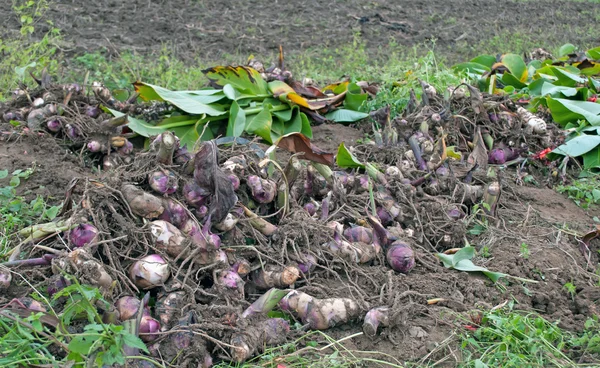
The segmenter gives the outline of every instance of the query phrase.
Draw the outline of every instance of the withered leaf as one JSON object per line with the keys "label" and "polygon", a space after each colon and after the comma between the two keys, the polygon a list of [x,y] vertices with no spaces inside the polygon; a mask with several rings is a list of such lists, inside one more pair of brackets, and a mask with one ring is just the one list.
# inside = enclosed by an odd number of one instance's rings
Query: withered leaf
{"label": "withered leaf", "polygon": [[334,163],[334,157],[333,153],[326,152],[313,145],[307,137],[301,133],[295,132],[283,136],[277,140],[275,144],[279,147],[287,150],[293,153],[304,153],[304,155],[298,158],[309,160],[315,162],[324,164],[332,167]]}
{"label": "withered leaf", "polygon": [[469,168],[473,168],[476,164],[479,169],[486,170],[488,163],[488,154],[485,142],[482,137],[480,127],[478,127],[475,133],[473,144],[474,144],[474,148],[470,155],[468,156],[467,161]]}
{"label": "withered leaf", "polygon": [[238,199],[235,193],[233,185],[229,178],[218,165],[218,161],[217,157],[218,151],[217,146],[213,140],[202,143],[201,147],[194,157],[195,170],[194,171],[194,180],[199,186],[208,190],[212,193],[212,197],[208,215],[212,216],[212,220],[217,223],[222,221],[237,202]]}
{"label": "withered leaf", "polygon": [[318,89],[313,86],[306,86],[301,83],[302,82],[297,81],[293,81],[289,83],[292,88],[293,88],[296,93],[304,97],[309,98],[319,98],[328,97]]}

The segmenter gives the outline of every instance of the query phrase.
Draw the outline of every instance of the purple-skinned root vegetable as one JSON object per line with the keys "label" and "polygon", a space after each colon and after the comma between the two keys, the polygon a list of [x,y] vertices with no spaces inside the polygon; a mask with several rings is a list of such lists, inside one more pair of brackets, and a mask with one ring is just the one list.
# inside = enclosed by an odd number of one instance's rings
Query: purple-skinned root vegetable
{"label": "purple-skinned root vegetable", "polygon": [[323,246],[335,255],[349,262],[357,264],[361,264],[370,262],[376,258],[377,254],[377,248],[372,245],[360,242],[355,242],[353,243],[342,240],[336,235],[333,241],[328,242]]}
{"label": "purple-skinned root vegetable", "polygon": [[13,299],[2,308],[3,309],[9,306],[16,308],[20,308],[27,309],[31,311],[40,312],[47,312],[47,310],[43,304],[36,300],[30,297],[22,297]]}
{"label": "purple-skinned root vegetable", "polygon": [[178,187],[178,182],[177,178],[174,173],[168,170],[161,170],[149,174],[148,179],[149,184],[152,189],[156,192],[160,194],[167,195],[172,194],[176,192]]}
{"label": "purple-skinned root vegetable", "polygon": [[464,212],[458,207],[453,207],[449,209],[446,212],[449,218],[457,221],[464,218],[466,216]]}
{"label": "purple-skinned root vegetable", "polygon": [[221,288],[228,289],[236,292],[243,297],[244,293],[244,287],[245,283],[238,273],[232,270],[224,270],[220,271],[215,281],[215,285]]}
{"label": "purple-skinned root vegetable", "polygon": [[345,239],[352,243],[359,242],[367,244],[372,244],[375,240],[372,230],[362,226],[353,226],[355,227],[348,228],[344,230],[343,235]]}
{"label": "purple-skinned root vegetable", "polygon": [[239,189],[240,185],[240,181],[239,177],[234,174],[229,174],[228,177],[230,180],[233,186],[233,188],[236,192]]}
{"label": "purple-skinned root vegetable", "polygon": [[179,165],[183,165],[187,163],[191,160],[192,156],[189,152],[186,146],[177,149],[174,153],[173,157],[174,163]]}
{"label": "purple-skinned root vegetable", "polygon": [[271,318],[266,320],[258,320],[259,322],[238,331],[231,337],[230,344],[232,347],[230,353],[234,362],[239,363],[245,362],[261,349],[265,345],[278,345],[286,342],[286,337],[290,330],[289,322],[281,318]]}
{"label": "purple-skinned root vegetable", "polygon": [[284,311],[290,313],[302,321],[302,323],[308,324],[311,329],[324,330],[342,324],[351,322],[360,318],[361,312],[361,308],[354,300],[347,298],[333,298],[321,299],[315,298],[303,292],[292,290],[279,302],[279,307]]}
{"label": "purple-skinned root vegetable", "polygon": [[97,240],[98,233],[98,229],[94,226],[90,224],[79,224],[68,233],[68,238],[72,245],[77,248],[85,246],[94,244]]}
{"label": "purple-skinned root vegetable", "polygon": [[148,219],[153,219],[158,217],[163,213],[164,209],[161,199],[151,194],[145,192],[141,189],[131,184],[126,184],[121,187],[121,191],[125,199],[128,203],[133,213]]}
{"label": "purple-skinned root vegetable", "polygon": [[208,200],[211,195],[210,191],[206,189],[201,187],[194,182],[190,181],[185,184],[183,188],[183,194],[185,199],[188,204],[192,206],[197,208],[206,204]]}
{"label": "purple-skinned root vegetable", "polygon": [[414,268],[415,264],[415,260],[414,253],[412,249],[409,245],[405,243],[400,240],[398,240],[391,244],[386,253],[386,259],[390,267],[394,270],[398,272],[406,274]]}
{"label": "purple-skinned root vegetable", "polygon": [[377,307],[369,310],[365,316],[363,326],[363,331],[367,337],[371,337],[376,336],[377,332],[379,326],[388,327],[390,322],[389,317],[390,309],[386,307]]}
{"label": "purple-skinned root vegetable", "polygon": [[143,315],[141,319],[139,329],[140,339],[145,342],[150,342],[156,340],[159,336],[158,332],[160,331],[160,322],[149,315]]}
{"label": "purple-skinned root vegetable", "polygon": [[94,118],[98,117],[101,113],[102,111],[98,106],[88,105],[85,110],[85,114],[90,117]]}
{"label": "purple-skinned root vegetable", "polygon": [[190,218],[187,210],[182,204],[175,200],[171,198],[163,198],[162,202],[164,209],[163,213],[157,218],[168,222],[179,228],[181,228]]}
{"label": "purple-skinned root vegetable", "polygon": [[55,119],[51,119],[53,120],[49,120],[46,124],[47,128],[50,132],[57,133],[62,129],[62,125],[60,121],[61,120]]}
{"label": "purple-skinned root vegetable", "polygon": [[303,207],[306,212],[311,216],[314,216],[320,206],[319,205],[316,201],[312,200],[310,202],[306,203]]}
{"label": "purple-skinned root vegetable", "polygon": [[[122,321],[128,320],[135,317],[142,302],[141,300],[133,296],[123,296],[116,301],[114,305],[119,314],[119,320]],[[144,315],[149,315],[150,313],[147,305],[144,305]]]}
{"label": "purple-skinned root vegetable", "polygon": [[251,191],[252,197],[259,203],[264,204],[269,203],[273,201],[277,192],[276,184],[274,181],[267,179],[263,179],[256,175],[249,175],[246,180],[246,182]]}
{"label": "purple-skinned root vegetable", "polygon": [[168,255],[174,258],[178,257],[187,250],[190,244],[190,239],[185,236],[179,229],[169,222],[162,220],[155,220],[150,225],[150,230],[155,242],[154,244],[157,250],[163,251]]}
{"label": "purple-skinned root vegetable", "polygon": [[300,276],[300,270],[295,266],[288,266],[281,268],[282,267],[271,266],[270,268],[258,269],[251,274],[251,279],[259,289],[282,288],[286,288],[294,284]]}
{"label": "purple-skinned root vegetable", "polygon": [[239,217],[234,216],[232,213],[228,213],[224,220],[214,225],[214,227],[218,230],[223,232],[227,232],[233,230],[238,222],[239,221]]}
{"label": "purple-skinned root vegetable", "polygon": [[167,262],[159,254],[151,254],[133,263],[129,270],[129,276],[130,278],[138,288],[145,290],[161,286],[166,282],[170,275],[169,266]]}
{"label": "purple-skinned root vegetable", "polygon": [[305,275],[313,271],[316,267],[318,263],[316,257],[311,254],[302,254],[302,259],[298,260],[298,269]]}
{"label": "purple-skinned root vegetable", "polygon": [[[59,291],[70,285],[70,282],[61,275],[54,275],[48,279],[47,284],[47,289],[46,289],[49,296],[51,297]],[[1,275],[1,271],[0,269],[0,273]]]}
{"label": "purple-skinned root vegetable", "polygon": [[252,269],[251,265],[247,260],[243,259],[238,259],[231,267],[232,270],[240,275],[240,277],[244,277],[248,275],[251,271]]}
{"label": "purple-skinned root vegetable", "polygon": [[132,143],[129,140],[125,139],[125,141],[123,145],[121,147],[117,148],[117,153],[122,156],[126,156],[131,154],[132,152],[133,154],[134,147]]}

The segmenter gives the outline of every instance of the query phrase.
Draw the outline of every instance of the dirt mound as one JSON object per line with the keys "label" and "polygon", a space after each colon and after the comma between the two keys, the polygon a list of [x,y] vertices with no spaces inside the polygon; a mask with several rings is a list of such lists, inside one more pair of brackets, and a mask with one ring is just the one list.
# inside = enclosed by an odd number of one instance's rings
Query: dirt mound
{"label": "dirt mound", "polygon": [[[101,287],[111,302],[124,295],[141,295],[142,285],[126,276],[136,260],[155,251],[165,258],[172,272],[169,281],[151,292],[157,303],[153,310],[165,329],[188,329],[198,333],[185,354],[176,358],[182,364],[255,353],[267,333],[263,332],[264,317],[243,318],[242,312],[270,287],[291,288],[319,298],[351,298],[344,305],[364,312],[379,305],[389,308],[390,328],[381,328],[375,337],[360,335],[347,342],[347,348],[389,354],[382,359],[434,361],[446,355],[444,340],[459,327],[453,317],[515,301],[518,309],[532,310],[570,330],[581,329],[586,318],[597,313],[596,271],[588,265],[573,234],[585,232],[593,222],[589,214],[547,187],[524,184],[521,170],[497,168],[496,176],[464,165],[469,160],[449,161],[435,156],[438,144],[455,146],[460,152],[477,151],[479,142],[470,149],[466,138],[488,126],[492,138],[509,137],[517,148],[526,140],[535,152],[545,137],[523,133],[515,106],[493,96],[479,96],[491,114],[510,114],[511,120],[488,125],[492,115],[475,113],[471,104],[464,96],[448,103],[436,94],[420,105],[414,100],[405,114],[390,122],[385,110],[371,114],[382,128],[383,143],[363,143],[364,131],[338,125],[315,126],[313,142],[332,149],[344,140],[360,161],[376,162],[382,168],[397,167],[402,177],[375,178],[374,201],[361,183],[360,174],[339,171],[332,187],[318,172],[303,167],[289,191],[289,210],[282,216],[281,202],[268,200],[270,181],[282,178],[276,170],[269,177],[254,146],[203,144],[193,157],[178,151],[175,161],[163,155],[168,151],[168,135],[162,135],[146,149],[130,149],[120,138],[131,136],[118,119],[86,109],[100,102],[71,89],[53,89],[59,101],[68,101],[59,125],[63,128],[55,137],[42,128],[55,117],[49,115],[42,121],[26,119],[39,125],[14,130],[5,124],[0,154],[0,168],[16,169],[36,166],[36,171],[22,187],[23,192],[52,195],[57,202],[67,197],[61,220],[94,224],[101,241],[70,252],[73,239],[62,234],[39,241],[47,249],[54,249],[52,267],[18,268],[19,272],[36,285],[50,284],[52,271],[59,267],[76,274],[81,281]],[[510,275],[493,284],[487,277],[446,269],[434,254],[464,245],[464,239],[480,250],[473,263]],[[148,222],[159,216],[190,236],[177,251],[159,245]],[[400,240],[412,247],[417,264],[407,275],[390,269],[384,251],[395,244]],[[363,330],[360,323],[344,319],[327,331],[338,339]],[[494,182],[503,188],[498,205],[478,210],[477,205]],[[209,236],[211,218],[219,220],[229,211],[238,224]],[[366,212],[371,204],[376,204],[379,218],[391,233],[383,236]],[[151,345],[151,352],[172,355],[177,351],[167,338]],[[346,247],[326,223],[333,219],[345,226],[343,237],[355,245]],[[22,287],[13,287],[0,296],[0,305],[30,292]],[[294,316],[303,324],[324,323],[316,317],[299,313]],[[31,257],[41,257],[45,252],[25,244],[21,251]],[[432,139],[427,130],[448,132],[442,141]],[[192,201],[186,186],[201,186]],[[247,344],[248,350],[230,350],[230,344]],[[533,165],[533,172],[541,183],[546,179]],[[567,282],[577,286],[572,295],[564,287]],[[423,153],[425,168],[420,169],[417,153]],[[315,204],[319,207],[313,216],[305,205]],[[286,334],[280,333],[271,343],[282,343]],[[138,107],[120,105],[122,109],[135,113]],[[462,114],[444,114],[443,107]],[[10,108],[23,108],[17,99]],[[238,199],[245,207],[231,207]],[[32,98],[47,91],[32,91]],[[230,174],[237,175],[237,189]],[[175,182],[178,188],[167,191]],[[355,175],[351,185],[349,174]]]}

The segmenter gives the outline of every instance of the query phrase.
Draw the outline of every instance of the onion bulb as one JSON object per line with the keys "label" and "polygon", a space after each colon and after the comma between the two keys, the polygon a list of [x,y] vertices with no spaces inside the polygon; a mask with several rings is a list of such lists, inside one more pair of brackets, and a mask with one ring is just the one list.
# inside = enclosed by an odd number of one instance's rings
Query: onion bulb
{"label": "onion bulb", "polygon": [[68,237],[72,244],[76,247],[82,247],[89,244],[93,244],[97,239],[98,229],[92,225],[88,224],[80,224],[70,231]]}

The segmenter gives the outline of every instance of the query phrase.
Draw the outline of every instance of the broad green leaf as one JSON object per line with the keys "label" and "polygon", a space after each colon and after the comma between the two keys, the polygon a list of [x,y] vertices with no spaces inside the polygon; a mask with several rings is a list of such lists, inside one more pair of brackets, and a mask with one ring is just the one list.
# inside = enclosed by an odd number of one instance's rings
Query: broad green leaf
{"label": "broad green leaf", "polygon": [[221,88],[228,84],[230,84],[240,92],[257,96],[266,96],[268,93],[268,89],[266,81],[261,76],[259,72],[252,68],[245,66],[219,66],[204,70],[203,72],[209,80],[213,86]]}
{"label": "broad green leaf", "polygon": [[521,89],[527,86],[528,85],[522,82],[513,75],[510,73],[504,73],[500,79],[503,84],[509,86],[513,86],[519,89]]}
{"label": "broad green leaf", "polygon": [[37,64],[36,62],[32,62],[22,67],[15,67],[15,73],[20,79],[24,79],[25,75],[25,73],[27,70],[28,69],[36,66]]}
{"label": "broad green leaf", "polygon": [[263,107],[262,111],[250,118],[247,118],[247,123],[245,129],[248,133],[255,134],[266,140],[267,142],[272,143],[271,132],[272,118],[271,114],[269,110],[270,105],[266,103]]}
{"label": "broad green leaf", "polygon": [[558,99],[547,97],[547,103],[554,120],[563,126],[568,123],[574,123],[580,120],[586,120],[591,125],[600,125],[600,104],[586,101],[576,101],[564,99]]}
{"label": "broad green leaf", "polygon": [[586,53],[586,55],[593,59],[598,60],[600,60],[600,47],[594,47],[596,48],[589,49]]}
{"label": "broad green leaf", "polygon": [[294,107],[292,108],[281,111],[275,111],[274,110],[273,115],[279,117],[282,121],[286,122],[292,119],[292,114],[293,116],[294,111],[299,111],[298,107]]}
{"label": "broad green leaf", "polygon": [[347,109],[354,110],[359,110],[363,103],[367,100],[368,96],[366,93],[362,93],[362,89],[354,83],[350,83],[347,88],[347,92],[344,101],[344,105]]}
{"label": "broad green leaf", "polygon": [[188,149],[192,149],[199,138],[199,134],[197,131],[196,126],[194,123],[193,125],[181,127],[177,127],[170,129],[180,140],[181,147],[182,146],[186,145]]}
{"label": "broad green leaf", "polygon": [[277,139],[279,139],[284,133],[284,122],[280,119],[276,117],[274,117],[272,122],[271,129],[271,137],[274,143]]}
{"label": "broad green leaf", "polygon": [[600,74],[600,63],[593,62],[594,66],[586,68],[581,69],[581,74],[587,76],[595,76],[599,74]]}
{"label": "broad green leaf", "polygon": [[559,48],[558,53],[558,57],[561,57],[566,56],[574,52],[576,49],[575,45],[568,43],[566,43]]}
{"label": "broad green leaf", "polygon": [[176,106],[183,111],[192,114],[200,115],[205,114],[212,116],[218,116],[226,113],[223,109],[216,105],[203,103],[201,100],[202,96],[180,91],[172,91],[162,87],[156,86],[147,83],[137,82],[134,85],[141,98],[145,100],[159,100],[166,101]]}
{"label": "broad green leaf", "polygon": [[589,87],[593,89],[598,90],[600,89],[600,81],[597,80],[593,78],[589,77],[588,78],[588,83]]}
{"label": "broad green leaf", "polygon": [[[460,63],[453,66],[454,71],[464,71],[472,75],[476,76],[480,76],[487,72],[491,70],[488,66],[481,64],[473,62],[467,62],[463,63]],[[495,57],[494,60],[495,62]]]}
{"label": "broad green leaf", "polygon": [[561,94],[566,97],[571,97],[575,96],[578,92],[577,88],[561,86],[557,86],[551,83],[543,82],[541,90],[541,96],[549,95],[553,97],[563,97],[559,95]]}
{"label": "broad green leaf", "polygon": [[297,107],[295,108],[296,112],[291,119],[288,119],[288,121],[284,121],[284,129],[282,133],[282,135],[286,135],[292,133],[301,132],[302,130],[302,119],[300,115],[300,111]]}
{"label": "broad green leaf", "polygon": [[243,132],[245,128],[246,122],[246,115],[244,110],[240,108],[237,102],[233,101],[230,108],[229,115],[227,130],[227,136],[239,137]]}
{"label": "broad green leaf", "polygon": [[342,82],[334,83],[324,87],[321,91],[324,93],[333,93],[334,95],[338,95],[343,93],[346,92],[348,86],[350,82],[348,81],[344,81]]}
{"label": "broad green leaf", "polygon": [[299,115],[300,115],[302,123],[301,133],[305,136],[310,139],[313,137],[312,133],[312,129],[310,123],[310,122],[306,114],[302,112],[301,111]]}
{"label": "broad green leaf", "polygon": [[514,54],[506,54],[502,56],[502,64],[504,64],[515,78],[520,81],[523,82],[527,81],[528,74],[527,67],[522,57],[518,55]]}
{"label": "broad green leaf", "polygon": [[531,96],[541,96],[542,94],[542,88],[545,83],[547,83],[551,84],[551,81],[545,78],[539,78],[541,79],[537,79],[529,84],[528,86],[529,92]]}
{"label": "broad green leaf", "polygon": [[122,330],[121,335],[122,335],[124,344],[130,347],[139,349],[147,353],[148,351],[145,343],[138,337],[128,332]]}
{"label": "broad green leaf", "polygon": [[242,93],[234,88],[231,84],[228,84],[223,87],[223,92],[225,96],[229,99],[233,101],[246,100],[251,100],[255,98],[255,96],[250,94],[246,94]]}
{"label": "broad green leaf", "polygon": [[[127,127],[137,134],[144,137],[149,137],[158,135],[165,131],[166,129],[162,127],[152,125],[140,119],[134,118],[129,115]],[[113,116],[118,117],[125,115],[117,110],[106,108]]]}
{"label": "broad green leaf", "polygon": [[591,150],[583,155],[583,161],[584,169],[589,170],[600,169],[600,147],[596,147],[595,149]]}
{"label": "broad green leaf", "polygon": [[4,169],[5,170],[0,170],[0,179],[3,179],[7,177],[8,175],[8,170]]}
{"label": "broad green leaf", "polygon": [[492,55],[481,55],[472,59],[471,62],[479,64],[486,66],[490,71],[492,67],[496,62],[496,57]]}
{"label": "broad green leaf", "polygon": [[553,74],[557,77],[557,81],[554,82],[555,85],[574,87],[579,83],[586,83],[587,79],[576,74],[568,71],[560,67],[551,67]]}
{"label": "broad green leaf", "polygon": [[453,264],[455,265],[459,263],[460,261],[464,260],[468,260],[472,259],[475,253],[475,249],[473,247],[469,246],[465,246],[458,251],[453,255]]}
{"label": "broad green leaf", "polygon": [[90,353],[90,348],[97,342],[98,336],[96,335],[76,334],[71,340],[68,345],[69,351],[77,354],[86,355]]}
{"label": "broad green leaf", "polygon": [[337,109],[326,114],[324,117],[335,122],[355,122],[365,118],[370,115],[367,113],[352,110],[344,109]]}
{"label": "broad green leaf", "polygon": [[345,146],[343,141],[338,148],[338,151],[336,157],[336,161],[337,165],[341,168],[363,168],[366,166],[358,160]]}
{"label": "broad green leaf", "polygon": [[578,157],[592,150],[597,147],[600,143],[600,136],[583,134],[584,135],[577,136],[571,139],[562,145],[554,149],[552,152],[557,154],[566,155],[573,157]]}

